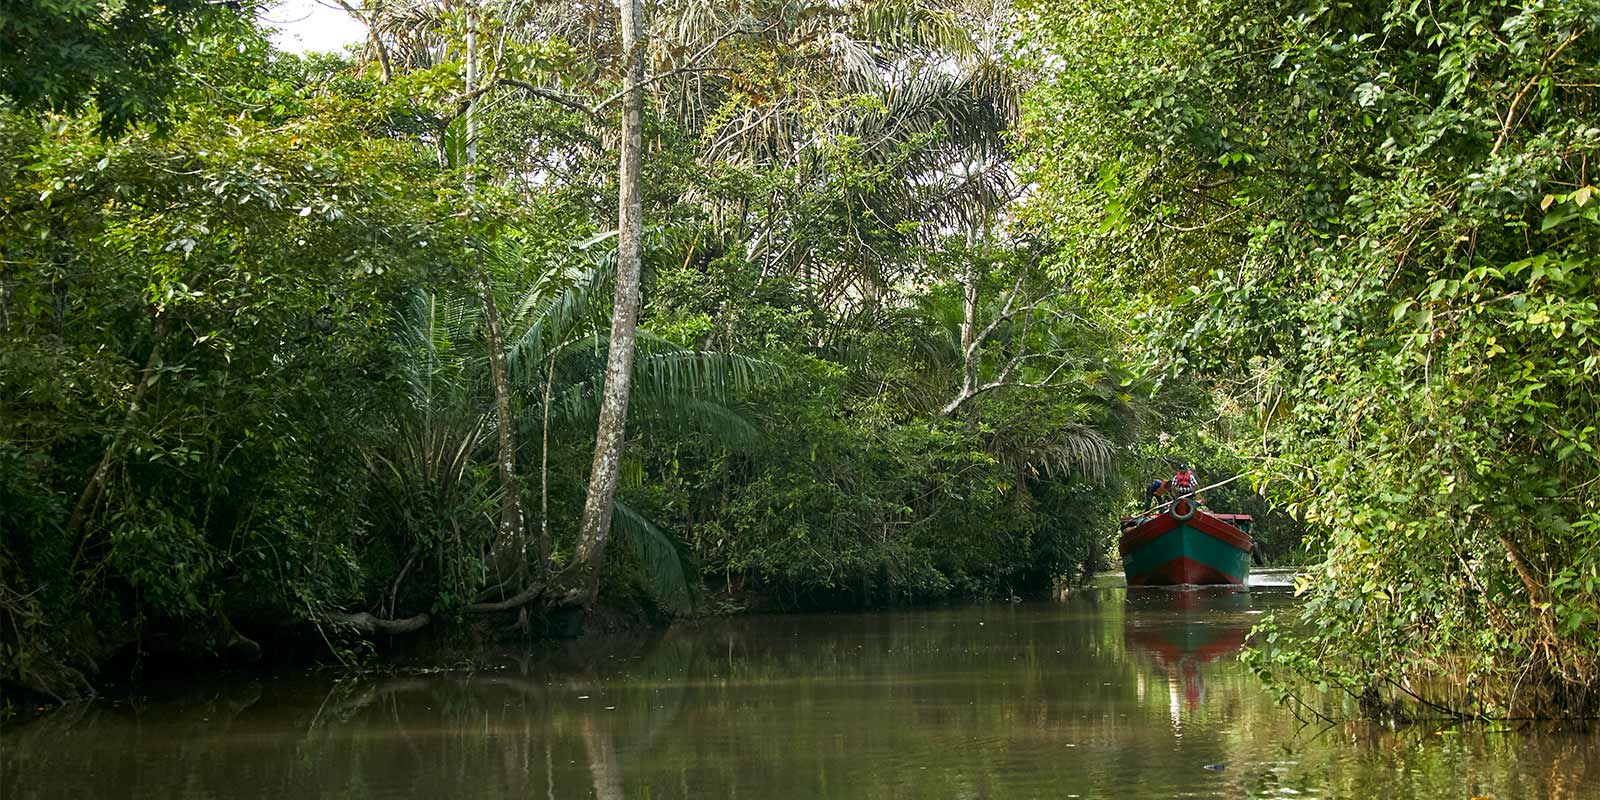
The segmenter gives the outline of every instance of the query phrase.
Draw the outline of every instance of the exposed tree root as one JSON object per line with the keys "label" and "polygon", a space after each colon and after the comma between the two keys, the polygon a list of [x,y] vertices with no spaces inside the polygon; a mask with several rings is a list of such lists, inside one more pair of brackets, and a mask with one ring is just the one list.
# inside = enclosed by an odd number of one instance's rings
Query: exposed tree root
{"label": "exposed tree root", "polygon": [[360,612],[355,614],[330,614],[329,619],[338,624],[347,626],[363,634],[372,635],[382,634],[397,635],[412,633],[425,627],[431,623],[432,619],[428,614],[424,613],[401,619],[391,619],[381,618],[367,612]]}
{"label": "exposed tree root", "polygon": [[[340,613],[329,614],[328,619],[336,624],[345,626],[365,635],[401,635],[415,632],[429,626],[435,619],[428,614],[423,613],[403,618],[383,618],[364,611],[352,614]],[[528,605],[543,596],[545,587],[540,583],[525,588],[516,594],[498,601],[473,603],[463,607],[461,612],[472,614],[485,614],[516,610]]]}
{"label": "exposed tree root", "polygon": [[544,589],[543,585],[534,585],[526,588],[514,596],[495,602],[484,602],[476,603],[466,606],[463,610],[468,613],[491,613],[516,609],[531,603],[543,594]]}

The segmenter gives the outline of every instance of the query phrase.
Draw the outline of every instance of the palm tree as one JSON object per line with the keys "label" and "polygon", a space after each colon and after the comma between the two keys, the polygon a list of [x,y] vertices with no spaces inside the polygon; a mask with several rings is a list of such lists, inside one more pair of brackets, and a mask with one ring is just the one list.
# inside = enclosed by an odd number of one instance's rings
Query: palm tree
{"label": "palm tree", "polygon": [[[408,562],[430,547],[447,546],[453,554],[440,588],[458,598],[516,595],[528,588],[515,585],[516,575],[494,574],[495,562],[487,556],[495,535],[482,513],[484,502],[498,505],[497,490],[481,469],[492,461],[495,417],[482,363],[488,359],[480,302],[418,291],[397,326],[397,346],[405,354],[406,402],[384,421],[390,432],[365,453],[379,508],[385,509],[389,526],[403,536]],[[548,580],[555,570],[549,509],[552,439],[589,429],[598,417],[608,322],[604,297],[614,274],[615,251],[590,242],[557,267],[545,270],[506,305],[505,357],[514,393],[515,421],[523,442],[538,441],[540,534],[534,554],[535,582]],[[737,398],[776,373],[767,363],[727,353],[687,350],[642,330],[632,376],[636,391],[629,415],[642,430],[667,437],[699,431],[734,446],[757,435],[753,424],[736,408]],[[688,607],[692,580],[681,544],[645,517],[613,497],[611,527],[639,557],[659,601],[671,609]],[[497,274],[517,273],[532,260],[528,245],[509,235],[482,248],[488,266]],[[392,617],[409,567],[405,567],[385,601]],[[514,461],[520,470],[531,454],[519,451]]]}
{"label": "palm tree", "polygon": [[[935,242],[951,229],[984,224],[1015,191],[1001,143],[1016,113],[1018,88],[999,56],[1006,5],[992,0],[759,0],[753,3],[682,0],[652,6],[653,17],[644,20],[639,3],[626,0],[619,22],[585,4],[516,0],[472,1],[466,30],[456,30],[458,2],[435,0],[402,6],[373,0],[361,8],[373,26],[372,50],[384,70],[448,68],[465,55],[482,79],[467,85],[458,99],[432,102],[442,162],[478,143],[472,120],[492,127],[496,113],[530,105],[569,109],[593,147],[576,151],[541,126],[497,130],[504,146],[492,156],[507,185],[520,186],[526,175],[549,172],[528,153],[584,165],[593,190],[603,185],[599,166],[607,153],[620,152],[616,292],[606,331],[591,331],[611,354],[606,365],[589,365],[596,408],[596,445],[577,555],[586,577],[577,596],[589,600],[604,551],[625,427],[639,398],[629,396],[637,356],[644,370],[668,375],[683,358],[635,335],[642,233],[640,129],[644,113],[700,140],[698,156],[710,170],[748,170],[775,177],[770,200],[690,189],[680,203],[707,210],[703,238],[724,251],[742,250],[754,270],[796,281],[826,321],[896,304],[888,292],[918,272],[908,244]],[[555,391],[559,357],[520,355],[544,367],[543,393],[529,394],[520,382],[521,410],[506,408],[506,392],[496,392],[503,465],[518,451],[506,418],[539,408],[541,452],[548,451],[549,418],[565,398]],[[578,56],[554,67],[506,54],[547,47],[554,40],[574,49]],[[541,469],[539,555],[549,553],[548,469]],[[502,527],[517,499],[515,481],[502,475]],[[473,19],[490,19],[482,47],[462,49],[456,42],[479,35]],[[499,375],[498,354],[518,357],[509,346],[491,348],[490,373]],[[491,339],[496,335],[491,291],[482,292]],[[620,100],[625,107],[620,128],[605,113]],[[853,165],[862,164],[872,180],[852,179]]]}
{"label": "palm tree", "polygon": [[[929,244],[953,230],[977,230],[1017,193],[1004,149],[1005,133],[1017,117],[1021,84],[1004,59],[1010,7],[999,0],[772,0],[732,3],[721,0],[679,0],[655,6],[641,33],[647,68],[640,94],[651,116],[700,141],[700,160],[713,172],[730,169],[793,176],[790,189],[768,199],[692,190],[680,201],[704,209],[711,233],[728,248],[740,248],[761,272],[798,276],[824,306],[843,309],[861,297],[875,298],[901,278],[904,267],[883,254],[912,240]],[[574,113],[566,121],[586,129],[578,138],[518,119],[516,131],[501,130],[508,181],[530,174],[579,171],[588,180],[605,180],[599,168],[622,144],[615,120],[604,114],[630,93],[615,90],[626,72],[619,23],[598,6],[530,0],[486,0],[474,7],[497,22],[494,43],[484,48],[482,73],[496,82],[490,115],[509,112],[520,102]],[[432,69],[459,58],[447,0],[407,4],[370,0],[364,11],[397,68]],[[845,226],[844,248],[813,246],[823,233],[811,223],[819,216],[804,187],[838,186],[840,194],[832,202]],[[499,55],[514,47],[545,48],[553,41],[574,48],[574,57],[544,71],[511,63]],[[843,143],[880,178],[868,184],[841,182],[838,146]],[[451,103],[440,107],[438,142],[463,136]],[[895,231],[895,221],[922,222],[910,233]]]}
{"label": "palm tree", "polygon": [[[861,298],[871,302],[899,279],[902,266],[882,254],[913,241],[932,243],[955,227],[971,227],[992,216],[1015,192],[1004,154],[1004,133],[1016,116],[1020,87],[999,55],[1004,4],[965,0],[932,3],[803,1],[774,3],[758,19],[717,17],[713,10],[727,6],[705,0],[685,4],[684,23],[658,34],[665,48],[693,53],[716,42],[715,64],[727,65],[733,78],[709,69],[663,85],[659,105],[687,130],[699,132],[705,162],[733,169],[793,173],[792,190],[765,204],[746,198],[690,197],[709,204],[716,228],[744,245],[748,259],[764,273],[798,275],[822,305],[842,310]],[[880,174],[877,181],[841,185],[837,217],[846,226],[845,249],[829,252],[815,247],[817,209],[800,202],[808,188],[838,181],[837,145],[847,143],[855,158]],[[910,235],[896,230],[894,222],[919,221]],[[731,29],[749,31],[726,41],[717,32]]]}

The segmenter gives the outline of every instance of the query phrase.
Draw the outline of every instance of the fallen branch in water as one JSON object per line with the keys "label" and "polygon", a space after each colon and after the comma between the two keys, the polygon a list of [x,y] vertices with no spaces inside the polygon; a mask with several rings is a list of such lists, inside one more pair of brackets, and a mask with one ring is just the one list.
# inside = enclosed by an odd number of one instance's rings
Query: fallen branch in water
{"label": "fallen branch in water", "polygon": [[[359,612],[354,614],[334,613],[327,615],[330,621],[367,635],[400,635],[414,632],[428,626],[434,620],[428,613],[422,613],[404,618],[382,618],[367,612]],[[461,608],[462,613],[483,614],[514,610],[533,602],[543,595],[545,586],[541,584],[534,584],[523,589],[514,595],[498,601],[472,603]]]}
{"label": "fallen branch in water", "polygon": [[515,609],[532,602],[543,594],[544,589],[543,585],[535,584],[524,589],[516,595],[500,601],[475,603],[464,607],[463,611],[469,613],[490,613]]}
{"label": "fallen branch in water", "polygon": [[425,613],[401,619],[391,619],[381,618],[367,612],[361,612],[354,614],[337,613],[329,615],[329,619],[335,623],[347,626],[361,633],[372,635],[380,634],[397,635],[414,632],[421,629],[431,623],[431,616]]}

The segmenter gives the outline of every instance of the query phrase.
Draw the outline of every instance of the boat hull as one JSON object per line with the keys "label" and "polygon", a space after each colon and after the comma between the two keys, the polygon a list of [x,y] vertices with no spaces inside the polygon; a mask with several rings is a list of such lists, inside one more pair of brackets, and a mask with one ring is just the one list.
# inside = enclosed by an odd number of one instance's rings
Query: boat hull
{"label": "boat hull", "polygon": [[1253,541],[1247,532],[1251,518],[1245,515],[1215,514],[1199,509],[1189,520],[1178,520],[1170,511],[1150,517],[1135,518],[1124,521],[1124,533],[1119,543],[1127,584],[1133,586],[1218,585],[1244,585],[1248,579]]}

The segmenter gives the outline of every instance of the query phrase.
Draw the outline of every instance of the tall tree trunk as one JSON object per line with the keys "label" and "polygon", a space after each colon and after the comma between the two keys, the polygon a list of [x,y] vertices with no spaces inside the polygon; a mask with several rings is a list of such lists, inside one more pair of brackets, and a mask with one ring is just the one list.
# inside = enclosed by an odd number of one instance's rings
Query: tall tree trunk
{"label": "tall tree trunk", "polygon": [[976,335],[976,315],[978,296],[978,266],[972,251],[975,237],[970,225],[967,232],[967,254],[968,262],[962,276],[963,288],[963,315],[960,333],[961,337],[960,348],[964,358],[971,348]]}
{"label": "tall tree trunk", "polygon": [[382,2],[376,2],[369,18],[369,39],[380,66],[380,75],[382,84],[388,84],[392,78],[392,64],[385,44],[379,32],[378,27],[382,22],[385,13]]}
{"label": "tall tree trunk", "polygon": [[961,337],[962,377],[961,394],[970,393],[977,385],[979,359],[974,345],[978,337],[977,320],[977,309],[979,296],[980,268],[976,244],[978,237],[975,223],[969,223],[966,235],[967,253],[967,263],[961,278],[963,287],[963,315],[960,333]]}
{"label": "tall tree trunk", "polygon": [[[163,362],[163,351],[170,317],[151,310],[155,319],[152,330],[152,347],[143,369],[136,374],[130,402],[119,429],[115,432],[74,507],[68,522],[68,530],[73,538],[80,538],[100,499],[109,476],[126,445],[127,439],[143,408],[145,395]],[[79,545],[81,555],[82,541]]]}
{"label": "tall tree trunk", "polygon": [[[501,583],[514,572],[519,578],[526,578],[527,566],[526,525],[516,473],[516,445],[513,424],[505,344],[494,295],[492,278],[479,260],[480,292],[485,324],[498,437],[497,470],[501,495],[499,529],[493,546],[492,564]],[[472,194],[477,151],[477,100],[469,104],[466,113],[465,181],[468,194]],[[475,90],[478,76],[476,46],[475,17],[469,17],[466,45],[466,87],[469,95]]]}
{"label": "tall tree trunk", "polygon": [[0,257],[0,334],[5,334],[9,332],[10,324],[10,302],[9,287],[11,271],[10,262]]}
{"label": "tall tree trunk", "polygon": [[609,535],[624,439],[640,301],[640,275],[642,255],[642,116],[645,48],[640,0],[620,0],[622,44],[627,65],[621,122],[622,128],[619,171],[619,230],[613,316],[594,456],[575,558],[581,579],[580,598],[585,605],[592,604],[598,593],[599,576]]}
{"label": "tall tree trunk", "polygon": [[481,278],[482,301],[490,356],[491,379],[493,386],[498,437],[497,466],[501,495],[499,531],[494,548],[495,567],[504,578],[511,571],[525,578],[528,566],[525,516],[522,508],[519,483],[516,471],[516,449],[505,346],[489,276],[486,271]]}
{"label": "tall tree trunk", "polygon": [[540,478],[540,532],[538,544],[538,554],[541,563],[548,562],[551,550],[549,528],[549,458],[551,407],[553,388],[555,360],[556,356],[552,352],[547,367],[542,406],[542,436]]}

